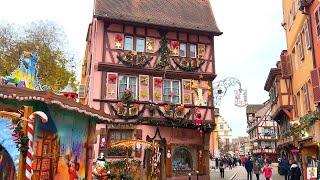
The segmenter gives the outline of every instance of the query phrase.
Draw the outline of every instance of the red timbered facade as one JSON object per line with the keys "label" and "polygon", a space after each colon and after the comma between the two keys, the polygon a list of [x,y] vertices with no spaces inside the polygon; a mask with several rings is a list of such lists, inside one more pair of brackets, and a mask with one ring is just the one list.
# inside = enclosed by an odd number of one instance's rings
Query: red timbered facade
{"label": "red timbered facade", "polygon": [[277,123],[271,119],[271,103],[268,101],[261,105],[248,105],[247,110],[247,119],[248,127],[247,131],[249,135],[252,151],[253,156],[257,157],[262,156],[267,160],[276,161],[276,144],[278,140],[277,137]]}
{"label": "red timbered facade", "polygon": [[[205,179],[209,174],[209,167],[210,133],[214,127],[214,110],[212,88],[212,81],[216,77],[214,55],[214,37],[221,34],[216,25],[209,0],[184,0],[180,2],[145,0],[140,1],[128,0],[124,1],[96,0],[93,20],[88,29],[87,45],[83,67],[80,98],[82,102],[111,115],[112,124],[97,124],[98,136],[98,141],[95,147],[95,158],[103,151],[108,160],[113,160],[125,157],[134,158],[142,161],[141,167],[143,175],[151,176],[154,170],[146,167],[152,166],[149,151],[141,144],[125,153],[110,148],[108,144],[122,140],[159,141],[161,156],[158,163],[160,179],[173,179],[185,176],[198,170]],[[195,12],[195,8],[201,10]],[[175,5],[181,7],[176,9]]]}

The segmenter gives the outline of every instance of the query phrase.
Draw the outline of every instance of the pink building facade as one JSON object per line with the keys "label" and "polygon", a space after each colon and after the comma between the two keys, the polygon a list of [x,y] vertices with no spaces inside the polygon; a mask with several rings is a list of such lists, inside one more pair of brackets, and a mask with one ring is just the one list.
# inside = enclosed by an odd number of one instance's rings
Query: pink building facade
{"label": "pink building facade", "polygon": [[[195,175],[197,171],[202,179],[209,178],[209,155],[212,150],[210,135],[215,126],[214,121],[214,110],[212,88],[212,82],[215,77],[214,44],[214,37],[221,34],[216,25],[210,4],[208,0],[200,0],[195,4],[194,0],[186,0],[182,3],[159,1],[161,8],[153,1],[146,0],[140,1],[128,0],[116,3],[110,0],[96,0],[93,20],[88,29],[86,53],[83,66],[82,85],[84,92],[81,97],[81,102],[110,115],[111,124],[102,122],[96,126],[97,134],[97,142],[94,147],[94,154],[95,160],[100,153],[104,153],[107,160],[112,162],[124,157],[141,161],[140,171],[144,178],[151,176],[158,167],[159,173],[155,176],[159,179],[177,179],[186,178],[190,172]],[[152,159],[153,155],[143,142],[158,143],[160,155],[155,168]],[[111,147],[115,142],[131,140],[138,142],[132,147],[125,149]],[[186,6],[177,11],[173,7],[177,5]],[[202,9],[202,13],[196,12],[194,8]]]}

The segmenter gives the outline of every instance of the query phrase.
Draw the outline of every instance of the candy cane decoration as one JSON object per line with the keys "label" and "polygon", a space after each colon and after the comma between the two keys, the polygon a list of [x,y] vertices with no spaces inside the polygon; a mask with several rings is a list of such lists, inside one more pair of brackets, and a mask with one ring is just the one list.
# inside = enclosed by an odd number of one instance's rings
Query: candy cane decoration
{"label": "candy cane decoration", "polygon": [[29,140],[28,143],[28,149],[26,157],[26,180],[31,180],[32,174],[33,174],[32,165],[33,147],[33,134],[34,130],[35,118],[40,118],[40,119],[42,123],[46,123],[48,120],[48,118],[46,114],[40,111],[35,111],[37,112],[34,112],[28,117],[27,134]]}

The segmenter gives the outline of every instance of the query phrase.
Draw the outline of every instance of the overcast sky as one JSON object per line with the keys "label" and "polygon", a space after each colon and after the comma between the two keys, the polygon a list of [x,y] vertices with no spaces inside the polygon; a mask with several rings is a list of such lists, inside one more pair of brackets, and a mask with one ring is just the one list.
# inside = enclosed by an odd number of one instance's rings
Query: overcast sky
{"label": "overcast sky", "polygon": [[[243,88],[248,89],[248,99],[249,103],[262,103],[268,99],[268,95],[263,89],[269,70],[279,58],[280,53],[285,47],[285,36],[284,31],[281,26],[282,18],[282,2],[278,0],[211,0],[216,20],[220,29],[223,33],[221,37],[216,37],[215,45],[216,59],[216,71],[218,75],[217,80],[229,77],[236,77],[241,81]],[[54,21],[61,25],[66,33],[69,48],[79,63],[78,69],[80,75],[81,63],[84,52],[86,34],[88,25],[91,21],[93,9],[93,0],[30,0],[26,1],[16,0],[0,0],[0,21],[2,20],[19,24],[27,23],[36,20],[49,20]],[[239,108],[234,106],[234,91],[236,87],[230,89],[226,96],[222,100],[220,111],[233,130],[233,136],[246,135],[246,125],[245,108]]]}

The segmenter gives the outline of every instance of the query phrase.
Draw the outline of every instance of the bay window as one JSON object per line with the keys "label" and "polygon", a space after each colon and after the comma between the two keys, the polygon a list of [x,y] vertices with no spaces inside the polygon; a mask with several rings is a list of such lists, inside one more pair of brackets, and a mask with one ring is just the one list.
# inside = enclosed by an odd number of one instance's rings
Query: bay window
{"label": "bay window", "polygon": [[117,98],[121,99],[122,95],[123,96],[126,89],[130,89],[132,93],[133,98],[136,99],[137,97],[137,77],[133,76],[121,75],[119,77],[119,97]]}
{"label": "bay window", "polygon": [[163,98],[165,102],[170,102],[174,104],[179,104],[180,102],[180,81],[176,80],[167,80],[167,79],[163,81]]}

